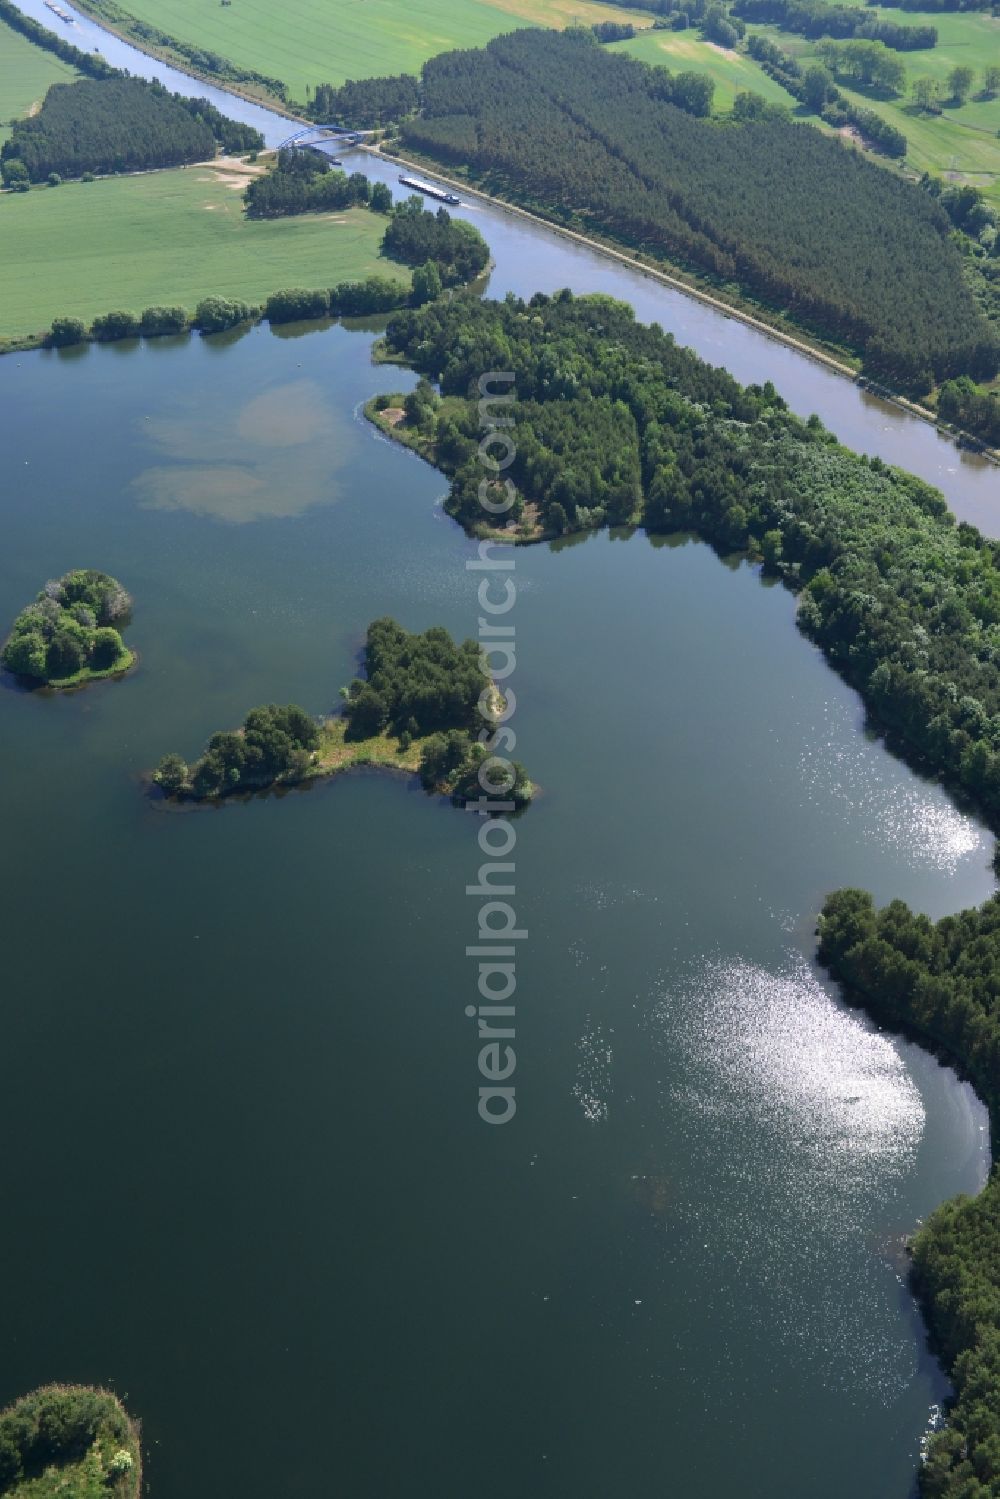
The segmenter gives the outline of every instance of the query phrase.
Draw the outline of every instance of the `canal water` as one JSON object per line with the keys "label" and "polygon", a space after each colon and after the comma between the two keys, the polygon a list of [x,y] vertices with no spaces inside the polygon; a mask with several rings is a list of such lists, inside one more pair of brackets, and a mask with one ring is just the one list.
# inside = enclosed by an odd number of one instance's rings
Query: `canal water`
{"label": "canal water", "polygon": [[[693,1499],[909,1496],[921,1436],[944,1389],[906,1288],[902,1237],[945,1196],[980,1185],[989,1160],[985,1112],[945,1068],[846,1009],[812,966],[814,915],[827,890],[850,882],[941,915],[990,895],[992,839],[866,732],[860,704],[795,629],[791,595],[696,542],[607,533],[517,553],[517,749],[544,793],[517,825],[516,907],[528,931],[519,962],[516,1119],[497,1130],[478,1119],[474,996],[476,822],[399,780],[363,772],[305,792],[171,813],[144,794],[142,773],[170,748],[189,757],[258,702],[296,700],[317,714],[333,708],[373,617],[473,634],[478,616],[470,543],[442,512],[443,478],[364,423],[360,403],[413,377],[372,363],[370,333],[262,328],[223,337],[14,356],[0,360],[5,439],[0,451],[0,619],[9,620],[45,579],[82,564],[113,571],[136,596],[137,673],[69,697],[0,690],[4,1041],[0,1128],[7,1142],[7,1229],[0,1243],[0,1402],[50,1379],[112,1383],[141,1418],[154,1499],[304,1499],[319,1494],[605,1496],[677,1492]],[[752,330],[502,213],[474,208],[496,254],[492,292],[573,286],[614,291],[746,379],[768,379],[852,443],[939,478],[955,510],[989,520],[997,477],[920,424]]]}
{"label": "canal water", "polygon": [[[496,263],[488,294],[500,297],[511,291],[524,296],[569,286],[578,292],[601,291],[629,302],[643,321],[659,323],[711,363],[724,365],[743,383],[772,381],[794,410],[806,417],[814,411],[846,445],[907,468],[944,489],[953,512],[993,535],[1000,527],[1000,471],[981,456],[962,448],[931,425],[858,386],[807,355],[702,302],[523,217],[469,195],[463,207],[453,211],[474,221],[488,239]],[[67,3],[61,7],[75,18],[73,24],[58,29],[82,50],[99,50],[112,63],[141,76],[156,77],[168,87],[188,95],[205,96],[230,115],[256,125],[272,148],[288,138],[298,126],[286,117],[193,78],[154,59],[96,25]],[[398,184],[399,169],[363,150],[345,154],[345,164],[391,186],[396,197],[408,192]],[[18,0],[20,9],[51,28],[56,23],[42,0]]]}

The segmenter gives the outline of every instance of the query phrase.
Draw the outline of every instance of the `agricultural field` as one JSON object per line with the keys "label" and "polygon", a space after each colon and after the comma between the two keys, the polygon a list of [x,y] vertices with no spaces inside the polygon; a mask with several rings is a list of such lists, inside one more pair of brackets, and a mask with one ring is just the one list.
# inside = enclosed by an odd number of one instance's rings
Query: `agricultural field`
{"label": "agricultural field", "polygon": [[76,316],[88,321],[100,313],[119,308],[138,312],[150,304],[177,304],[191,311],[203,296],[217,294],[260,303],[273,290],[291,286],[327,286],[381,272],[408,282],[410,271],[378,255],[386,218],[362,208],[268,221],[246,220],[241,207],[245,167],[217,164],[37,188],[28,193],[0,195],[0,276],[4,289],[0,319],[0,337],[39,332],[57,315]]}
{"label": "agricultural field", "polygon": [[[1000,63],[1000,20],[984,13],[913,13],[885,9],[884,15],[903,24],[932,24],[940,33],[936,48],[896,54],[906,66],[907,82],[904,94],[888,99],[871,90],[862,90],[838,79],[838,86],[853,102],[872,109],[905,133],[908,142],[907,165],[918,172],[930,171],[947,178],[977,186],[1000,207],[1000,97],[986,100],[976,97],[983,66]],[[948,96],[947,75],[958,64],[972,66],[978,80],[967,103],[957,107],[946,104],[939,115],[924,114],[916,110],[909,95],[914,79],[931,76],[938,84],[942,100]],[[815,43],[765,26],[752,28],[767,35],[806,66],[815,59]]]}
{"label": "agricultural field", "polygon": [[[905,93],[891,99],[838,79],[837,86],[855,105],[873,110],[905,133],[909,144],[905,167],[917,173],[929,171],[949,180],[976,185],[1000,208],[1000,96],[988,100],[977,96],[982,69],[988,64],[1000,64],[1000,20],[982,12],[912,13],[882,6],[880,13],[905,25],[933,24],[940,35],[936,48],[896,54],[907,68]],[[817,117],[807,113],[742,50],[724,49],[702,40],[696,31],[650,30],[630,41],[616,44],[614,48],[676,72],[687,70],[707,73],[715,83],[714,111],[719,114],[730,110],[735,93],[750,89],[762,95],[770,102],[788,104],[793,113],[820,127]],[[912,105],[910,91],[916,77],[934,78],[943,101],[948,95],[947,76],[959,63],[973,67],[978,79],[967,102],[956,108],[946,103],[939,115],[923,114]],[[806,67],[817,60],[816,43],[769,25],[752,25],[747,30],[767,36]],[[861,5],[865,0],[842,0]]]}
{"label": "agricultural field", "polygon": [[667,67],[672,72],[688,71],[708,74],[716,84],[712,110],[716,113],[728,112],[737,93],[752,90],[764,96],[769,102],[787,105],[793,103],[786,91],[763,72],[752,58],[736,50],[726,49],[701,39],[696,31],[649,30],[628,41],[613,44],[610,50],[626,52],[649,64]]}
{"label": "agricultural field", "polygon": [[41,102],[49,87],[54,83],[71,82],[80,76],[72,67],[29,41],[0,20],[0,145],[8,138],[10,122],[32,112]]}
{"label": "agricultural field", "polygon": [[593,0],[286,0],[280,7],[267,0],[234,0],[227,6],[215,0],[121,0],[122,10],[174,38],[220,54],[240,66],[286,82],[291,99],[305,101],[316,85],[402,72],[416,73],[429,58],[448,49],[482,46],[497,34],[531,24],[560,27],[576,22],[587,24],[603,20],[630,20],[637,26],[651,25],[650,13],[633,13]]}

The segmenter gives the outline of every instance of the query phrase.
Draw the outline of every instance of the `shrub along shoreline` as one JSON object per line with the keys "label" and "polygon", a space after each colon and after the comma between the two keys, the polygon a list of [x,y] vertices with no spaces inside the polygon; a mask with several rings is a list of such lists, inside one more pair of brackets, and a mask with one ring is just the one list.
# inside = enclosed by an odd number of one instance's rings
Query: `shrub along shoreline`
{"label": "shrub along shoreline", "polygon": [[142,1491],[142,1464],[139,1423],[129,1416],[121,1400],[110,1391],[98,1387],[52,1384],[28,1394],[0,1412],[0,1496],[4,1499],[34,1499],[57,1493],[72,1496],[106,1495],[108,1499],[138,1499]]}
{"label": "shrub along shoreline", "polygon": [[[457,645],[445,629],[436,626],[420,634],[408,632],[387,616],[368,626],[365,651],[365,678],[356,677],[342,692],[343,706],[340,715],[316,720],[297,704],[260,706],[250,711],[241,729],[212,735],[205,753],[190,766],[175,753],[165,755],[151,777],[169,800],[218,803],[237,793],[274,791],[301,785],[362,765],[417,775],[427,793],[446,795],[458,806],[483,795],[479,772],[492,754],[491,736],[505,705],[491,678],[480,646],[473,639]],[[521,808],[531,800],[534,790],[522,766],[513,761],[511,786],[502,789],[505,798]]]}
{"label": "shrub along shoreline", "polygon": [[89,342],[106,343],[139,338],[220,333],[241,325],[266,321],[271,324],[384,314],[423,304],[439,296],[444,288],[470,284],[489,264],[489,247],[476,229],[440,210],[435,213],[425,209],[419,196],[394,205],[384,184],[371,184],[362,173],[348,175],[310,166],[307,170],[282,168],[282,158],[295,158],[295,152],[281,152],[276,170],[250,184],[246,193],[248,216],[281,217],[309,209],[287,207],[287,198],[266,213],[254,213],[254,190],[268,183],[322,183],[328,196],[341,195],[343,207],[364,207],[386,219],[381,251],[401,276],[374,274],[361,281],[345,281],[329,287],[287,287],[270,293],[262,305],[219,295],[204,296],[193,312],[179,305],[152,305],[140,312],[120,308],[99,315],[89,325],[78,317],[56,317],[47,331],[0,340],[0,354],[41,347],[68,348]]}

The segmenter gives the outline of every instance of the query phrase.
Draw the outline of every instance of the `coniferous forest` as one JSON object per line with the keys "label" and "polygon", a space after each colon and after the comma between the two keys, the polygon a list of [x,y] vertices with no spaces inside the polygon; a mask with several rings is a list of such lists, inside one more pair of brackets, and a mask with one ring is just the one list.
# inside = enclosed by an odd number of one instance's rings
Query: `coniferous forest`
{"label": "coniferous forest", "polygon": [[866,371],[922,393],[935,382],[965,374],[989,379],[1000,364],[1000,345],[962,279],[960,254],[951,242],[949,218],[929,196],[807,125],[776,119],[726,123],[698,118],[677,105],[669,73],[603,49],[589,32],[521,32],[497,39],[482,50],[446,53],[425,65],[422,114],[402,122],[402,143],[453,168],[466,168],[487,187],[545,213],[652,254],[667,257],[788,310],[798,324],[862,353]]}
{"label": "coniferous forest", "polygon": [[86,172],[105,174],[174,166],[214,157],[218,141],[227,151],[257,150],[264,142],[258,131],[227,118],[205,99],[181,99],[158,84],[120,75],[56,85],[50,88],[37,115],[14,122],[11,136],[0,152],[0,161],[22,161],[31,182],[43,182],[52,172],[64,177],[77,177]]}
{"label": "coniferous forest", "polygon": [[317,87],[307,112],[313,119],[329,124],[342,124],[353,129],[368,129],[399,119],[417,108],[419,101],[419,84],[417,78],[409,74],[349,81],[337,88],[325,83]]}

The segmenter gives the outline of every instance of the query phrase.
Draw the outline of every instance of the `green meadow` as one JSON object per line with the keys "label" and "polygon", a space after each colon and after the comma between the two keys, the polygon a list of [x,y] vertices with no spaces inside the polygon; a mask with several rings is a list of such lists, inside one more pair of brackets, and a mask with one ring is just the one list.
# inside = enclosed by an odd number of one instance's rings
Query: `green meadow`
{"label": "green meadow", "polygon": [[627,12],[595,0],[286,0],[279,6],[268,0],[234,0],[227,6],[211,0],[121,0],[121,10],[174,38],[216,52],[244,68],[284,80],[292,98],[303,102],[316,85],[402,72],[418,72],[425,61],[444,50],[482,46],[498,34],[531,24],[560,27],[575,22],[630,19],[637,25],[650,25],[651,15]]}
{"label": "green meadow", "polygon": [[79,76],[74,68],[29,41],[0,20],[0,145],[8,138],[10,122],[27,115],[39,105],[51,84],[73,81]]}
{"label": "green meadow", "polygon": [[[908,148],[905,166],[918,173],[929,171],[941,177],[978,186],[1000,207],[1000,97],[985,99],[977,97],[982,69],[988,64],[1000,64],[1000,19],[982,12],[948,13],[915,13],[882,7],[882,13],[904,25],[930,24],[937,28],[940,37],[935,48],[896,54],[906,66],[907,80],[903,94],[887,98],[872,90],[856,88],[838,79],[838,88],[855,103],[878,113],[907,135]],[[805,66],[816,60],[816,43],[769,26],[755,26],[751,29],[769,37]],[[944,102],[948,94],[947,79],[950,70],[958,64],[972,66],[977,79],[967,103],[956,107]],[[939,115],[922,114],[911,104],[912,81],[925,76],[936,80],[944,107]],[[763,80],[767,78],[751,60],[745,58]]]}
{"label": "green meadow", "polygon": [[[930,24],[937,28],[940,40],[933,49],[898,54],[907,69],[905,93],[891,99],[838,81],[838,86],[856,105],[874,110],[905,133],[908,143],[906,167],[917,173],[929,171],[948,179],[976,185],[1000,207],[1000,98],[977,98],[982,70],[988,64],[1000,64],[1000,19],[981,12],[912,13],[883,7],[882,12],[905,25]],[[702,40],[694,30],[681,32],[652,31],[615,46],[649,63],[664,65],[673,71],[691,70],[709,74],[715,83],[715,112],[727,112],[737,92],[753,89],[771,102],[784,103],[817,126],[817,118],[800,111],[788,94],[768,77],[745,51],[722,49]],[[817,60],[816,43],[769,25],[756,25],[748,29],[767,36],[805,65]],[[956,108],[946,102],[948,73],[958,64],[971,65],[978,79],[967,102]],[[922,114],[912,105],[910,92],[914,79],[925,76],[936,80],[944,107],[939,115]],[[861,5],[865,0],[846,0]]]}
{"label": "green meadow", "polygon": [[716,113],[728,112],[737,93],[752,90],[762,95],[770,102],[788,105],[791,101],[784,89],[762,72],[752,58],[735,50],[724,49],[701,39],[696,31],[649,30],[629,41],[614,44],[610,50],[625,51],[649,64],[667,67],[672,72],[688,71],[708,74],[715,83],[713,107]]}
{"label": "green meadow", "polygon": [[192,312],[200,298],[214,293],[260,303],[271,291],[290,286],[327,286],[381,272],[408,281],[410,271],[378,254],[386,219],[363,208],[269,221],[247,220],[242,212],[241,190],[246,179],[238,173],[205,165],[168,171],[35,188],[26,194],[0,194],[0,337],[37,333],[47,328],[55,316],[92,317],[113,309],[140,311],[153,304],[181,305]]}

